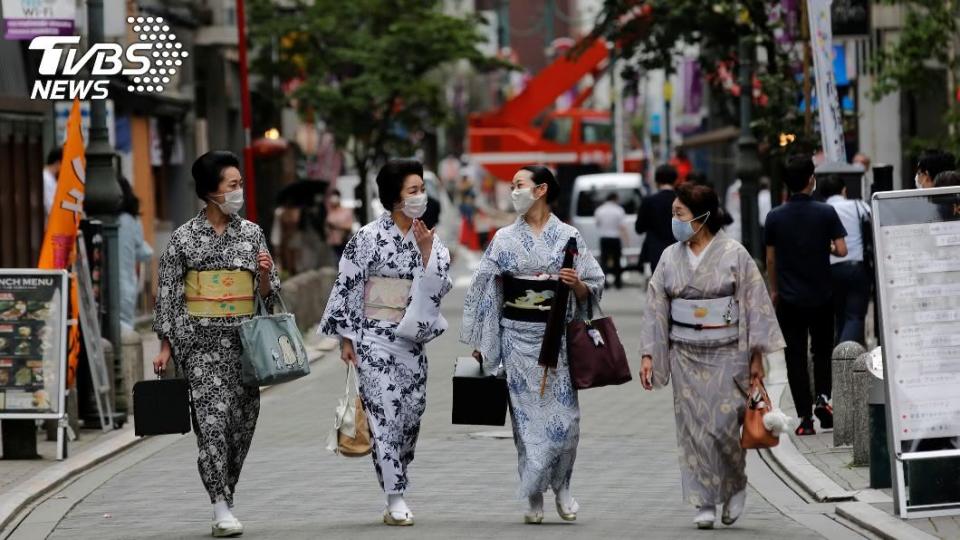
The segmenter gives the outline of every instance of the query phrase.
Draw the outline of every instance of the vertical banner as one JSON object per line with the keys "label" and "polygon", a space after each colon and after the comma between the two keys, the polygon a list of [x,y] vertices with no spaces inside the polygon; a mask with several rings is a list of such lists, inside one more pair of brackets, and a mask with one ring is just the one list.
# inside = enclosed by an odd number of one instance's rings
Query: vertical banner
{"label": "vertical banner", "polygon": [[[81,127],[80,101],[75,99],[67,124],[67,135],[63,150],[63,157],[53,204],[49,215],[38,267],[42,269],[67,269],[71,267],[76,256],[76,241],[80,219],[83,215],[83,202],[85,194],[85,153]],[[70,329],[68,340],[68,356],[67,387],[72,388],[75,377],[80,345],[78,326],[74,324]],[[72,279],[70,289],[71,319],[76,320],[78,316],[78,300],[76,280]]]}
{"label": "vertical banner", "polygon": [[841,111],[833,65],[832,29],[831,24],[831,8],[832,0],[807,0],[812,54],[814,61],[814,69],[822,146],[827,161],[846,162],[846,158]]}
{"label": "vertical banner", "polygon": [[60,36],[73,35],[74,31],[77,1],[73,0],[2,0],[4,35],[5,40],[30,40],[38,36]]}

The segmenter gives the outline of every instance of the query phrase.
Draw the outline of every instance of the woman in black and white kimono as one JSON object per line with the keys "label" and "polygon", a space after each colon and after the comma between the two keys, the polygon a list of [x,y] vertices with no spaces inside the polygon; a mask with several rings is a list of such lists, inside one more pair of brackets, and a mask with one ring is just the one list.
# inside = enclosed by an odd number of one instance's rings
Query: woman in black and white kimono
{"label": "woman in black and white kimono", "polygon": [[189,385],[193,407],[193,423],[199,449],[198,465],[201,478],[214,506],[213,537],[242,535],[243,526],[232,514],[235,490],[243,463],[251,444],[259,412],[259,387],[242,385],[239,324],[255,315],[255,293],[271,308],[279,294],[280,283],[261,227],[236,215],[243,204],[243,185],[238,158],[230,152],[212,151],[198,158],[192,168],[197,196],[206,202],[206,207],[174,232],[159,261],[159,279],[154,328],[161,341],[161,351],[154,361],[155,370],[162,373],[172,356]]}
{"label": "woman in black and white kimono", "polygon": [[340,336],[342,360],[357,366],[361,400],[368,418],[373,444],[373,459],[379,482],[388,498],[383,520],[387,525],[413,525],[413,515],[402,497],[409,487],[407,469],[412,461],[426,399],[427,362],[425,344],[446,331],[447,323],[440,313],[441,298],[451,289],[449,251],[420,219],[426,209],[427,202],[422,165],[416,160],[396,159],[388,162],[376,176],[380,200],[388,211],[360,229],[348,243],[340,260],[338,276],[322,319],[320,333]]}

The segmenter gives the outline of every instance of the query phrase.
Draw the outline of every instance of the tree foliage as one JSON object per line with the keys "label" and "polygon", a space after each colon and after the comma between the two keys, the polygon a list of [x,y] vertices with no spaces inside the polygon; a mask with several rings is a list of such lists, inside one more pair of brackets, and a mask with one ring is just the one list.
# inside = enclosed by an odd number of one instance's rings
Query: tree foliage
{"label": "tree foliage", "polygon": [[957,132],[960,121],[956,92],[957,86],[956,74],[960,64],[954,42],[958,27],[957,16],[958,2],[951,0],[882,0],[885,4],[902,6],[905,12],[905,20],[898,37],[892,44],[878,50],[874,60],[877,75],[871,97],[878,99],[899,90],[923,95],[931,93],[931,81],[939,81],[939,77],[932,76],[935,71],[944,70],[947,76],[946,108],[947,113],[944,119],[950,133],[946,140],[932,141],[915,140],[910,142],[913,147],[938,146],[960,153],[960,136]]}
{"label": "tree foliage", "polygon": [[[634,70],[664,69],[669,73],[676,69],[675,59],[683,56],[685,49],[697,45],[700,67],[711,82],[716,111],[727,124],[737,125],[739,84],[733,93],[723,87],[723,73],[737,73],[739,62],[737,55],[739,41],[742,36],[751,36],[764,60],[756,64],[756,73],[764,99],[755,99],[752,129],[759,140],[779,150],[779,135],[784,132],[796,135],[798,142],[808,145],[814,141],[803,139],[803,117],[796,107],[802,94],[801,83],[796,75],[800,65],[799,50],[792,42],[781,38],[785,30],[797,31],[797,21],[785,21],[778,9],[779,2],[760,0],[720,0],[709,2],[694,0],[606,0],[595,34],[602,34],[622,44],[625,58],[631,59]],[[635,77],[635,73],[626,73],[626,77]]]}
{"label": "tree foliage", "polygon": [[[448,113],[442,81],[430,76],[437,67],[463,59],[483,68],[489,64],[476,47],[484,39],[477,28],[478,18],[460,18],[444,14],[438,0],[298,0],[284,3],[282,8],[273,0],[252,0],[250,4],[251,39],[261,52],[254,64],[254,70],[268,79],[276,77],[283,81],[300,80],[296,90],[280,98],[294,105],[305,117],[322,119],[340,146],[348,150],[362,179],[375,166],[390,156],[411,154],[419,134],[445,121]],[[278,16],[278,8],[286,12]]]}

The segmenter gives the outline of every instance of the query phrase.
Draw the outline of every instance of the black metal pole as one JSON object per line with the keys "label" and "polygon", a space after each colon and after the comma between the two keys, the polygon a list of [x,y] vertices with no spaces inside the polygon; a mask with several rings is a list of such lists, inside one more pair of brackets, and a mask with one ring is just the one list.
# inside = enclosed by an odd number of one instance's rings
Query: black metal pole
{"label": "black metal pole", "polygon": [[[106,304],[106,321],[103,329],[104,337],[110,341],[116,351],[114,369],[117,376],[114,391],[117,405],[116,410],[125,413],[126,407],[123,390],[121,351],[121,333],[119,321],[119,280],[118,225],[117,220],[120,210],[122,195],[114,165],[115,153],[109,141],[109,133],[106,121],[106,105],[104,100],[91,100],[91,121],[86,152],[86,180],[84,210],[89,217],[102,221],[106,268],[104,297]],[[103,0],[88,0],[88,46],[104,41],[104,15]]]}
{"label": "black metal pole", "polygon": [[753,78],[755,43],[751,36],[744,36],[740,38],[739,49],[740,68],[739,72],[740,98],[740,135],[738,139],[737,173],[741,181],[740,196],[741,231],[743,244],[756,261],[761,259],[761,244],[759,236],[759,227],[757,193],[758,179],[761,171],[756,140],[752,133],[751,125],[752,119],[752,82]]}

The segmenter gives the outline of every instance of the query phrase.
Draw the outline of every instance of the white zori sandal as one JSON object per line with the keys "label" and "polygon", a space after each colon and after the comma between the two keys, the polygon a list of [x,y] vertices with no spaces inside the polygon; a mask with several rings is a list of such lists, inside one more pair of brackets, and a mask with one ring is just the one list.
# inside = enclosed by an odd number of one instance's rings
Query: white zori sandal
{"label": "white zori sandal", "polygon": [[212,524],[212,536],[216,538],[223,538],[239,536],[243,534],[243,526],[240,521],[235,518],[222,519],[224,520],[217,521]]}

